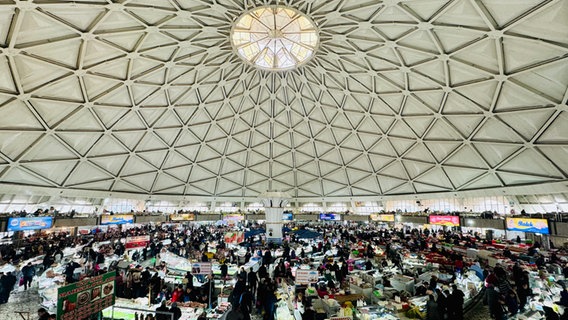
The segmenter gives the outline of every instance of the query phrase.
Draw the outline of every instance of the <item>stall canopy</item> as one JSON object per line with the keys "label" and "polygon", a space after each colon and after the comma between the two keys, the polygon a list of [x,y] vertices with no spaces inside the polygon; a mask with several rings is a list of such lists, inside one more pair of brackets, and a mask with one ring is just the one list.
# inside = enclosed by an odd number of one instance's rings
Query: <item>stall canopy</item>
{"label": "stall canopy", "polygon": [[316,238],[321,237],[321,234],[317,232],[309,230],[303,229],[295,231],[294,230],[295,235],[299,238],[304,239],[312,239]]}

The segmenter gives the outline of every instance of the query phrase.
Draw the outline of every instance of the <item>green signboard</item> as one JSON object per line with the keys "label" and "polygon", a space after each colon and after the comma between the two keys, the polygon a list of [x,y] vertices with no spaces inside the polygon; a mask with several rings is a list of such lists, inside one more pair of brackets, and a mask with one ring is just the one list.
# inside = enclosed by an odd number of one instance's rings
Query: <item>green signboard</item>
{"label": "green signboard", "polygon": [[116,271],[107,273],[58,288],[57,315],[57,320],[82,320],[115,304],[115,285]]}

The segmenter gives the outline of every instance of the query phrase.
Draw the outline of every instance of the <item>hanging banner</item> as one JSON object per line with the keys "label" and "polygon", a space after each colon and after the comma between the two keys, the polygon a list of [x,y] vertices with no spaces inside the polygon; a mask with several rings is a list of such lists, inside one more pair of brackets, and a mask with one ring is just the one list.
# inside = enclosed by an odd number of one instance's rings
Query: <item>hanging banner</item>
{"label": "hanging banner", "polygon": [[16,217],[18,218],[9,218],[8,220],[7,231],[11,232],[18,231],[33,230],[48,229],[52,227],[53,223],[53,217],[38,217],[22,218]]}
{"label": "hanging banner", "polygon": [[370,214],[370,219],[373,221],[394,222],[395,220],[394,214]]}
{"label": "hanging banner", "polygon": [[224,236],[224,241],[225,243],[238,244],[243,243],[245,238],[245,234],[246,233],[238,231],[240,232],[226,232]]}
{"label": "hanging banner", "polygon": [[130,224],[134,223],[134,216],[129,214],[124,214],[126,215],[102,215],[101,218],[101,225],[114,225],[125,224],[130,223]]}
{"label": "hanging banner", "polygon": [[341,216],[339,214],[327,213],[320,213],[319,215],[319,219],[325,221],[337,221],[341,220]]}
{"label": "hanging banner", "polygon": [[187,213],[183,214],[171,214],[170,217],[170,221],[194,221],[195,219],[195,214],[191,213]]}
{"label": "hanging banner", "polygon": [[295,283],[298,284],[307,284],[314,283],[318,282],[319,274],[317,270],[313,270],[297,269],[296,272],[295,279]]}
{"label": "hanging banner", "polygon": [[192,266],[191,273],[195,275],[201,274],[202,275],[207,275],[211,274],[212,270],[212,263],[208,262],[199,262],[195,263],[192,263]]}
{"label": "hanging banner", "polygon": [[432,215],[430,216],[429,217],[429,224],[434,225],[441,225],[451,227],[456,227],[460,225],[460,223],[459,216],[442,216]]}
{"label": "hanging banner", "polygon": [[507,231],[516,231],[538,233],[545,234],[549,234],[548,219],[524,218],[506,218]]}
{"label": "hanging banner", "polygon": [[116,272],[114,271],[84,280],[58,288],[57,309],[57,320],[72,320],[85,319],[115,304],[115,285]]}
{"label": "hanging banner", "polygon": [[126,240],[125,245],[125,249],[136,249],[145,248],[150,241],[150,236],[148,235],[143,235],[145,236],[141,236],[127,237]]}
{"label": "hanging banner", "polygon": [[293,213],[283,213],[282,216],[282,220],[285,221],[293,221]]}
{"label": "hanging banner", "polygon": [[237,224],[241,221],[244,221],[245,219],[244,215],[238,214],[228,214],[223,216],[223,221],[227,223],[228,225],[233,226]]}
{"label": "hanging banner", "polygon": [[228,221],[243,221],[245,217],[241,214],[228,214],[223,216],[223,220]]}

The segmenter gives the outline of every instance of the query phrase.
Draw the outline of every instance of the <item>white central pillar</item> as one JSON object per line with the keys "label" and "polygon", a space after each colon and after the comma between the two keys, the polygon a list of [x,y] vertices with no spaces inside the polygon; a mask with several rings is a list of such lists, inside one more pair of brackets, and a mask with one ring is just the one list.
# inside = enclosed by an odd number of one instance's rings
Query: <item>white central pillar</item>
{"label": "white central pillar", "polygon": [[266,236],[267,242],[282,243],[282,230],[283,222],[282,218],[284,209],[288,203],[290,197],[287,193],[274,191],[267,191],[260,195],[260,198],[265,208],[266,222]]}

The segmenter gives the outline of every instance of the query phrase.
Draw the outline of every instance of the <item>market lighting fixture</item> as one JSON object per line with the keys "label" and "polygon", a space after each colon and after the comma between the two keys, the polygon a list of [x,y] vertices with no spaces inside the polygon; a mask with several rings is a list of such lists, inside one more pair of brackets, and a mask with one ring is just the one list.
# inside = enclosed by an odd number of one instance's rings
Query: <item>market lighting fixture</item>
{"label": "market lighting fixture", "polygon": [[292,8],[277,5],[256,7],[240,16],[231,31],[231,42],[238,55],[247,62],[260,68],[273,71],[288,70],[299,66],[307,62],[314,55],[319,39],[317,30],[312,20],[302,13]]}

